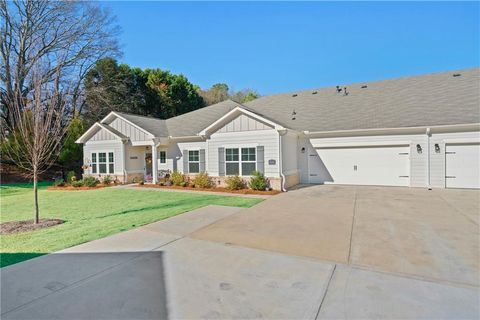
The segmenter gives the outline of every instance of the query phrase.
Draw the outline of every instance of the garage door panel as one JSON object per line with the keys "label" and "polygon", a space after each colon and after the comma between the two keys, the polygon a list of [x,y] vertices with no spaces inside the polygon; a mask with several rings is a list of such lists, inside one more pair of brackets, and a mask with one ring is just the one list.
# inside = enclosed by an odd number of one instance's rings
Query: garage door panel
{"label": "garage door panel", "polygon": [[445,182],[447,188],[480,188],[480,144],[460,144],[456,145],[446,145],[445,164],[445,174],[446,172]]}
{"label": "garage door panel", "polygon": [[[367,185],[409,186],[409,146],[395,147],[366,147],[344,148],[331,148],[317,149],[318,160],[322,162],[331,179],[324,181],[326,183],[344,184]],[[319,182],[314,176],[311,183]],[[313,165],[311,170],[315,171],[315,165]]]}

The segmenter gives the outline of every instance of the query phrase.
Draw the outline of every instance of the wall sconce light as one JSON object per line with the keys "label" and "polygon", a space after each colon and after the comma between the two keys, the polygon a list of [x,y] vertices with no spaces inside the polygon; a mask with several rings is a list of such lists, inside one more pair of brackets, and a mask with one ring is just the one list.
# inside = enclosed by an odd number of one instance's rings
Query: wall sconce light
{"label": "wall sconce light", "polygon": [[440,153],[440,148],[439,144],[435,144],[434,148],[435,146],[435,151],[436,153]]}
{"label": "wall sconce light", "polygon": [[302,147],[301,149],[301,153],[305,153],[305,147]]}
{"label": "wall sconce light", "polygon": [[422,148],[420,144],[418,144],[416,145],[417,153],[421,154],[422,152]]}

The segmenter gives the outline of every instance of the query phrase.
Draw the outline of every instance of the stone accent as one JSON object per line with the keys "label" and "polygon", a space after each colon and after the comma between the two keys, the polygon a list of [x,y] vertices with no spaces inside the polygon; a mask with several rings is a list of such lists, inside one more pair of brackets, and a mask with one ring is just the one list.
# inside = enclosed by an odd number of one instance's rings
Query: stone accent
{"label": "stone accent", "polygon": [[82,176],[83,178],[88,177],[94,177],[100,181],[101,182],[105,176],[110,176],[113,182],[114,181],[116,180],[120,182],[120,183],[124,183],[124,177],[123,175],[111,174],[83,174]]}

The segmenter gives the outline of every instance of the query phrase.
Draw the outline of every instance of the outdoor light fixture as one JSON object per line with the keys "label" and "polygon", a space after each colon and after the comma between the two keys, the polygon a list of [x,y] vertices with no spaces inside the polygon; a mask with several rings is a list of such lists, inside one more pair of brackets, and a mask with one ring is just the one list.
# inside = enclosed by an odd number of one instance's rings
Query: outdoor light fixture
{"label": "outdoor light fixture", "polygon": [[417,144],[416,147],[418,153],[421,154],[422,152],[422,148],[420,144]]}
{"label": "outdoor light fixture", "polygon": [[435,151],[436,153],[440,153],[440,148],[439,144],[435,144]]}
{"label": "outdoor light fixture", "polygon": [[302,147],[301,149],[301,153],[305,153],[305,147]]}

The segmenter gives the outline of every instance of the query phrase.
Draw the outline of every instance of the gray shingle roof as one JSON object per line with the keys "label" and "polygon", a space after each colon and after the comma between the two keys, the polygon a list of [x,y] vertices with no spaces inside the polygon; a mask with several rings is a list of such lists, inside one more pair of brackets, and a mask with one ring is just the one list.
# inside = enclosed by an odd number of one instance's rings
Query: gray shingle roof
{"label": "gray shingle roof", "polygon": [[[480,123],[480,68],[469,69],[371,82],[341,85],[341,88],[347,87],[348,96],[342,92],[338,93],[335,87],[330,87],[266,96],[247,103],[244,107],[285,127],[300,131],[326,131],[427,126]],[[229,111],[241,105],[229,100],[165,120],[120,113],[123,117],[159,137],[175,136],[175,137],[196,135]],[[295,120],[292,120],[292,111],[296,113]]]}
{"label": "gray shingle roof", "polygon": [[[246,104],[251,109],[270,118],[278,121],[285,126],[292,129],[314,131],[326,131],[360,129],[391,128],[480,123],[480,68],[469,69],[372,82],[346,85],[348,94],[337,93],[335,87],[330,87],[262,97]],[[292,113],[295,109],[296,119],[292,121]],[[453,74],[461,74],[455,78]]]}
{"label": "gray shingle roof", "polygon": [[120,112],[115,112],[123,117],[127,120],[135,124],[157,137],[168,137],[168,132],[166,122],[166,120],[151,117],[136,115]]}

